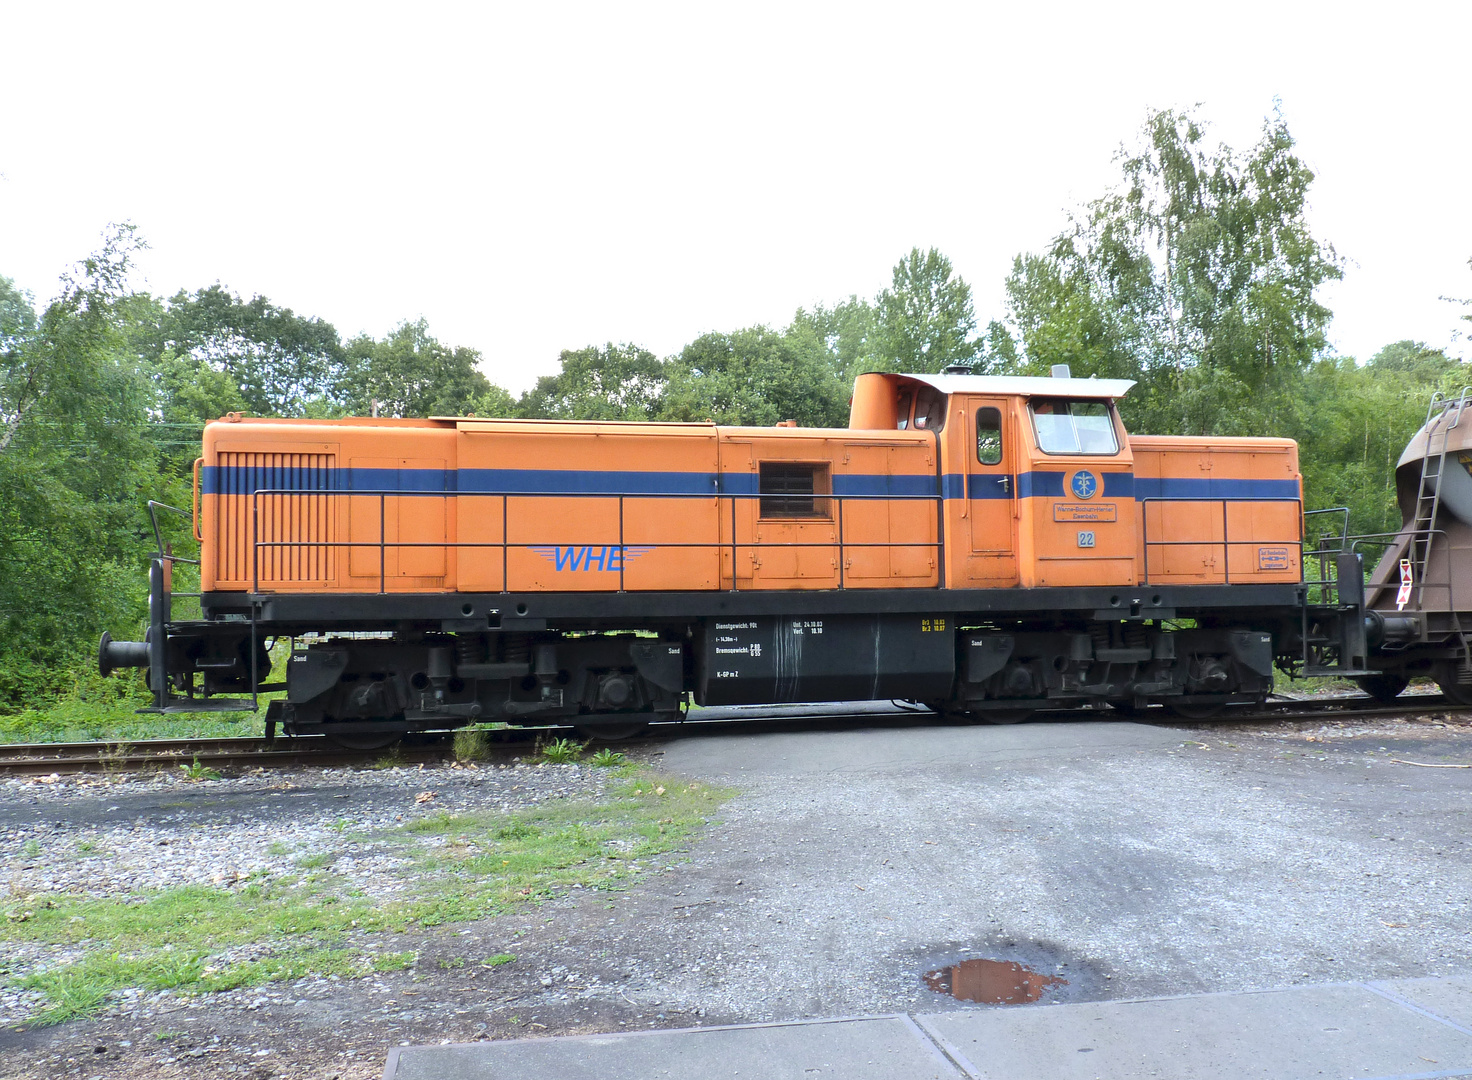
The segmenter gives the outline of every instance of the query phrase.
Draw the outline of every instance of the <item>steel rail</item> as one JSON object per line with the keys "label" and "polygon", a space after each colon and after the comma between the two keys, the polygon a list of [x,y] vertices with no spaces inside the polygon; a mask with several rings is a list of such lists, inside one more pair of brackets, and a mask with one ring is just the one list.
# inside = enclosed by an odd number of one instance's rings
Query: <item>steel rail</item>
{"label": "steel rail", "polygon": [[[187,769],[195,766],[236,771],[307,766],[324,767],[361,765],[389,759],[407,765],[454,760],[453,736],[413,736],[409,742],[381,748],[359,750],[342,747],[321,734],[269,739],[262,737],[0,744],[0,774],[33,775]],[[1200,719],[1178,716],[1159,704],[1129,715],[1106,707],[1034,711],[1026,722],[1060,722],[1104,718],[1171,726],[1191,726],[1232,723],[1353,721],[1434,714],[1470,714],[1472,707],[1455,704],[1441,695],[1415,695],[1387,704],[1363,695],[1351,694],[1269,701],[1266,706],[1232,706],[1211,717]],[[938,715],[921,706],[849,714],[768,706],[748,709],[711,709],[711,719],[701,719],[702,710],[693,711],[684,721],[652,724],[647,735],[617,745],[632,747],[650,747],[678,737],[780,731],[827,731],[867,724],[934,723]],[[481,752],[488,761],[509,760],[535,750],[539,738],[566,736],[571,725],[492,730]],[[984,713],[969,718],[985,722]]]}

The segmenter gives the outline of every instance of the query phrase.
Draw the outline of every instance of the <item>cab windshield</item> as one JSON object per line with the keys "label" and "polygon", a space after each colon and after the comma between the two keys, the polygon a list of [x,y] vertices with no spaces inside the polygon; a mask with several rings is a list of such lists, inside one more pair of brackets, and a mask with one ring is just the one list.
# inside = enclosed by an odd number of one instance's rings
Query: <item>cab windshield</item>
{"label": "cab windshield", "polygon": [[1119,448],[1108,402],[1094,400],[1074,400],[1058,398],[1034,398],[1029,405],[1038,446],[1045,454],[1113,455]]}

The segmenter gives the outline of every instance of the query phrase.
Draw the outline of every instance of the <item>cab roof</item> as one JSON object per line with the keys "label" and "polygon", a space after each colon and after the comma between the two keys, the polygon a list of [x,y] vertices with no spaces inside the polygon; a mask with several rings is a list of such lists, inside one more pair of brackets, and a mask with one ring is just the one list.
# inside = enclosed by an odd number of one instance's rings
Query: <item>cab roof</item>
{"label": "cab roof", "polygon": [[974,393],[1005,395],[1065,397],[1092,399],[1114,399],[1124,396],[1135,384],[1135,380],[1009,376],[989,376],[950,374],[898,374],[896,378],[925,384],[945,394]]}

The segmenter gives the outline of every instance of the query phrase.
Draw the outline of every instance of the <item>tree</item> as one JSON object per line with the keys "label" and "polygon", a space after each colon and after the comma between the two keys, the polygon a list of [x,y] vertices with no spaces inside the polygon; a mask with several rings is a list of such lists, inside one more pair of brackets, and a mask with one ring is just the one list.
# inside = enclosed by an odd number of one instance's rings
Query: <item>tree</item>
{"label": "tree", "polygon": [[[1472,304],[1472,299],[1460,299],[1444,296],[1439,299],[1472,309]],[[1472,322],[1472,310],[1460,317],[1463,321]],[[1472,268],[1472,258],[1468,258],[1468,266]],[[1453,338],[1457,338],[1457,333],[1453,332]]]}
{"label": "tree", "polygon": [[1343,506],[1350,510],[1351,529],[1363,533],[1394,531],[1402,523],[1395,499],[1395,466],[1408,437],[1424,423],[1429,399],[1435,391],[1455,394],[1467,379],[1466,366],[1421,342],[1401,341],[1385,346],[1363,366],[1348,358],[1329,358],[1315,362],[1303,376],[1296,394],[1309,421],[1292,434],[1299,440],[1307,504],[1311,508]]}
{"label": "tree", "polygon": [[506,390],[498,385],[491,384],[488,390],[478,396],[471,402],[465,414],[472,417],[507,418],[518,416],[517,400]]}
{"label": "tree", "polygon": [[4,370],[8,375],[14,365],[19,363],[18,351],[33,334],[36,327],[36,316],[31,295],[16,288],[12,279],[0,276],[0,363],[4,364]]}
{"label": "tree", "polygon": [[629,343],[562,351],[559,374],[541,377],[518,405],[519,414],[532,418],[601,420],[648,420],[658,415],[668,378],[666,363],[644,348]]}
{"label": "tree", "polygon": [[893,268],[891,286],[876,297],[875,354],[884,370],[921,373],[938,372],[953,363],[968,364],[976,358],[977,344],[971,337],[976,326],[970,286],[954,272],[951,262],[934,247],[923,253],[916,247]]}
{"label": "tree", "polygon": [[[179,291],[162,311],[152,351],[157,359],[170,352],[177,358],[189,358],[191,370],[203,363],[229,376],[247,413],[263,416],[294,416],[321,409],[343,376],[344,351],[334,326],[320,319],[300,316],[257,295],[245,302],[219,284],[190,293]],[[227,410],[210,410],[217,417]]]}
{"label": "tree", "polygon": [[818,350],[803,348],[799,340],[760,326],[729,333],[706,333],[685,347],[673,363],[662,409],[664,419],[687,421],[711,420],[724,424],[767,426],[789,418],[804,426],[843,426],[848,415],[848,390]]}
{"label": "tree", "polygon": [[1148,117],[1140,147],[1119,153],[1124,182],[1076,216],[1044,256],[1019,256],[1007,285],[1010,318],[1021,334],[1029,368],[1068,361],[1078,374],[1125,375],[1144,384],[1126,403],[1126,412],[1138,425],[1192,433],[1280,432],[1295,427],[1292,385],[1325,347],[1330,311],[1318,299],[1319,288],[1342,275],[1335,250],[1312,236],[1304,212],[1313,174],[1293,152],[1294,142],[1281,115],[1265,122],[1261,139],[1251,153],[1240,156],[1224,145],[1207,148],[1205,126],[1189,113],[1159,111]]}
{"label": "tree", "polygon": [[444,346],[429,333],[425,319],[403,322],[380,342],[364,334],[347,344],[345,370],[336,388],[337,397],[351,414],[367,416],[376,409],[377,415],[402,417],[457,416],[466,414],[493,389],[491,383],[476,369],[481,356],[475,349]]}
{"label": "tree", "polygon": [[857,375],[877,368],[883,363],[876,355],[876,314],[874,306],[854,294],[832,308],[819,304],[808,310],[799,308],[785,333],[799,348],[809,351],[820,349],[826,354],[828,364],[844,385],[851,386]]}
{"label": "tree", "polygon": [[129,225],[111,227],[100,250],[63,279],[61,292],[38,316],[8,281],[0,289],[0,504],[0,707],[53,688],[70,675],[67,661],[105,626],[119,628],[136,616],[140,597],[138,565],[145,540],[139,512],[144,492],[158,493],[164,485],[146,429],[153,392],[130,346],[128,275],[132,256],[141,246]]}
{"label": "tree", "polygon": [[978,374],[990,374],[1001,375],[1018,373],[1021,365],[1021,358],[1016,341],[1005,324],[997,320],[992,320],[984,333],[978,340],[978,353],[972,369]]}

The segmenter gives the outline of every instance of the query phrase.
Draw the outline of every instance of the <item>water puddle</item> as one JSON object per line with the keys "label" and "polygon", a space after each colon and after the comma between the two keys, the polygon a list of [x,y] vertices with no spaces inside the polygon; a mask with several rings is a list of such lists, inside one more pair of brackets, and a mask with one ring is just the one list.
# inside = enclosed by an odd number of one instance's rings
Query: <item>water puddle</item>
{"label": "water puddle", "polygon": [[925,973],[924,980],[930,989],[964,1001],[998,1005],[1028,1004],[1037,1002],[1050,987],[1069,985],[1066,979],[1041,973],[1017,962],[975,958]]}

